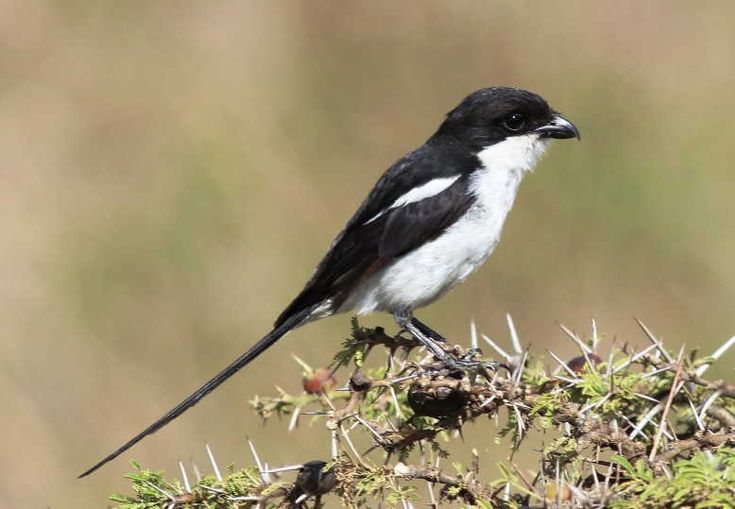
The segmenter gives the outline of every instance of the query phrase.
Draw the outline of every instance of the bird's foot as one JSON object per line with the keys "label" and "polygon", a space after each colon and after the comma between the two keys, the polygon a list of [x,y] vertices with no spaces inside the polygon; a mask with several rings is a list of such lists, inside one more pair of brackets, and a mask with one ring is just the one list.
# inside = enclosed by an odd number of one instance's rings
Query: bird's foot
{"label": "bird's foot", "polygon": [[444,357],[439,359],[439,364],[443,365],[444,370],[453,371],[465,373],[489,375],[497,371],[503,365],[496,361],[481,360],[477,358],[479,350],[471,349],[459,356],[445,351]]}
{"label": "bird's foot", "polygon": [[496,361],[482,360],[478,358],[480,353],[479,349],[471,349],[456,356],[449,348],[444,338],[427,326],[416,319],[409,313],[394,315],[397,324],[409,333],[417,340],[439,361],[426,371],[468,373],[476,375],[480,374],[489,379],[500,367],[508,367]]}

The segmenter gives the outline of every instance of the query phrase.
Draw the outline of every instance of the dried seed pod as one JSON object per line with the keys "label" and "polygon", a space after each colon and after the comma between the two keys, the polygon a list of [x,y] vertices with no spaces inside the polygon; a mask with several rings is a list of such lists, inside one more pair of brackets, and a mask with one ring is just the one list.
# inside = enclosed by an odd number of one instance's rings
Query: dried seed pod
{"label": "dried seed pod", "polygon": [[[587,369],[587,358],[584,356],[578,356],[573,358],[567,362],[567,366],[573,371],[578,374],[582,372]],[[601,357],[595,353],[591,353],[587,355],[587,356],[592,364],[595,366],[599,365],[602,361]]]}
{"label": "dried seed pod", "polygon": [[310,394],[320,394],[327,391],[335,386],[336,380],[331,370],[324,368],[319,368],[314,370],[303,378],[303,389]]}
{"label": "dried seed pod", "polygon": [[419,384],[413,384],[408,393],[408,403],[416,415],[440,418],[452,415],[459,411],[467,402],[467,395],[455,385],[433,385],[423,386]]}
{"label": "dried seed pod", "polygon": [[353,392],[363,392],[369,390],[372,384],[372,380],[360,370],[356,370],[351,377],[349,382],[350,388]]}

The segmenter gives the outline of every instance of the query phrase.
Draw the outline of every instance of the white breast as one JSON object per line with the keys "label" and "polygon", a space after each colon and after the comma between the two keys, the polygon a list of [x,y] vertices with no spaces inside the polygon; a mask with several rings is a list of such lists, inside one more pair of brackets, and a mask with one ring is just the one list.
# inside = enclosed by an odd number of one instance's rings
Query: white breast
{"label": "white breast", "polygon": [[543,153],[547,143],[535,134],[509,138],[482,151],[478,155],[483,167],[473,175],[470,185],[471,192],[475,194],[476,200],[467,213],[437,238],[405,255],[372,276],[356,289],[341,307],[339,311],[353,311],[362,314],[377,310],[391,312],[410,310],[427,305],[461,282],[487,259],[499,241],[503,225],[512,205],[523,177],[532,169]]}

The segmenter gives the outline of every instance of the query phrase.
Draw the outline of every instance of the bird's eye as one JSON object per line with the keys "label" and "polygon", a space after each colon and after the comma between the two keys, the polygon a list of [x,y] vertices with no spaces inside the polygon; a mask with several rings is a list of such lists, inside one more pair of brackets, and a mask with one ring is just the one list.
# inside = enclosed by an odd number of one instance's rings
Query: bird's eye
{"label": "bird's eye", "polygon": [[522,129],[526,124],[526,119],[522,114],[518,113],[511,113],[504,118],[503,123],[504,127],[510,131],[516,132]]}

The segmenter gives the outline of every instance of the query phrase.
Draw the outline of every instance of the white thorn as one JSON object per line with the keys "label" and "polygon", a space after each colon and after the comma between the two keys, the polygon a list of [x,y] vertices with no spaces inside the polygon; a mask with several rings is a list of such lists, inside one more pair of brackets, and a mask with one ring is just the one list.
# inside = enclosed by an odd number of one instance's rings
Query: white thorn
{"label": "white thorn", "polygon": [[594,352],[595,350],[596,352],[599,341],[597,326],[596,321],[594,318],[591,320],[592,336],[592,348]]}
{"label": "white thorn", "polygon": [[674,359],[670,355],[663,346],[663,344],[659,341],[642,321],[636,319],[636,321],[643,330],[645,334],[651,343],[656,346],[660,353],[665,357],[668,362],[673,363]]}
{"label": "white thorn", "polygon": [[216,478],[218,481],[222,481],[222,477],[219,469],[214,457],[211,449],[209,445],[205,443],[206,450]]}
{"label": "white thorn", "polygon": [[309,365],[303,360],[297,356],[293,354],[292,355],[293,359],[308,373],[311,373],[313,370],[310,365]]}
{"label": "white thorn", "polygon": [[271,484],[272,483],[272,479],[270,475],[269,470],[270,469],[269,465],[266,461],[264,464],[264,468],[262,476],[263,481],[267,484]]}
{"label": "white thorn", "polygon": [[198,484],[199,483],[200,483],[202,479],[202,475],[200,470],[198,466],[195,462],[192,461],[191,464],[193,470]]}
{"label": "white thorn", "polygon": [[693,415],[700,431],[704,431],[706,428],[703,422],[700,418],[694,404],[691,399],[687,398],[689,404]]}
{"label": "white thorn", "polygon": [[480,408],[482,408],[488,405],[493,401],[497,398],[496,397],[495,395],[491,395],[489,398],[484,401],[483,402],[479,407]]}
{"label": "white thorn", "polygon": [[301,410],[301,406],[297,406],[294,410],[291,417],[289,422],[288,431],[291,432],[297,427],[298,421],[300,414]]}
{"label": "white thorn", "polygon": [[674,440],[677,438],[665,429],[667,427],[673,431],[673,427],[670,424],[667,418],[666,424],[667,425],[663,427],[662,432],[665,437],[670,440]]}
{"label": "white thorn", "polygon": [[482,338],[502,357],[506,360],[511,360],[512,358],[510,355],[485,334],[481,334]]}
{"label": "white thorn", "polygon": [[476,324],[474,320],[475,319],[471,320],[471,325],[470,329],[471,334],[470,338],[471,340],[471,348],[475,350],[479,348],[478,341],[478,336]]}
{"label": "white thorn", "polygon": [[632,439],[640,433],[641,433],[643,429],[658,412],[662,410],[661,404],[658,404],[651,409],[638,423],[628,438]]}
{"label": "white thorn", "polygon": [[721,394],[721,391],[717,390],[706,400],[702,406],[701,411],[699,416],[702,421],[706,413],[709,408],[714,402]]}
{"label": "white thorn", "polygon": [[583,415],[588,411],[590,410],[598,407],[605,403],[605,402],[613,395],[609,393],[604,396],[598,401],[587,405],[581,409],[580,408],[579,413]]}
{"label": "white thorn", "polygon": [[556,354],[549,350],[546,350],[558,364],[572,376],[575,378],[578,378],[577,374],[570,368],[568,366],[563,360],[559,358]]}
{"label": "white thorn", "polygon": [[561,484],[560,465],[560,461],[557,456],[555,464],[555,473],[556,495],[556,501],[559,505],[561,501]]}
{"label": "white thorn", "polygon": [[525,431],[525,424],[524,424],[522,416],[519,410],[515,404],[513,404],[512,407],[516,415],[517,424],[518,428],[518,440],[521,440],[523,436],[523,432]]}
{"label": "white thorn", "polygon": [[517,384],[521,382],[522,375],[525,369],[525,364],[528,356],[528,352],[524,352],[519,364],[516,370],[513,375],[514,382]]}
{"label": "white thorn", "polygon": [[396,418],[400,419],[403,417],[402,413],[395,389],[394,389],[393,385],[389,385],[389,389],[395,409]]}
{"label": "white thorn", "polygon": [[607,373],[609,378],[609,382],[611,387],[613,386],[614,379],[613,364],[614,352],[612,348],[611,349],[608,356],[608,360],[606,368]]}
{"label": "white thorn", "polygon": [[[588,346],[568,328],[563,324],[559,323],[560,328],[575,342],[587,359],[588,354],[592,353],[592,349]],[[589,362],[590,366],[593,365]]]}
{"label": "white thorn", "polygon": [[182,478],[187,493],[191,493],[191,487],[186,470],[182,461],[179,461],[179,465],[182,476]]}
{"label": "white thorn", "polygon": [[438,507],[434,492],[433,491],[433,485],[430,481],[426,481],[428,493],[429,493],[430,506],[435,509]]}
{"label": "white thorn", "polygon": [[512,345],[514,350],[515,354],[519,355],[523,353],[523,350],[520,343],[519,337],[515,328],[513,320],[510,313],[506,313],[506,318],[511,338]]}
{"label": "white thorn", "polygon": [[666,465],[661,465],[662,470],[667,479],[672,479],[672,477],[671,473]]}
{"label": "white thorn", "polygon": [[586,505],[588,498],[582,490],[575,486],[570,483],[566,483],[568,488],[572,493],[578,503],[582,506]]}
{"label": "white thorn", "polygon": [[159,487],[149,481],[144,481],[144,483],[153,488],[165,496],[174,503],[175,503],[175,499],[171,494]]}
{"label": "white thorn", "polygon": [[563,422],[564,434],[566,436],[571,436],[571,432],[572,428],[570,423],[566,422],[564,424]]}
{"label": "white thorn", "polygon": [[266,481],[266,475],[264,472],[264,468],[258,455],[254,445],[252,441],[248,437],[247,441],[249,448],[258,468],[258,469],[263,480]]}
{"label": "white thorn", "polygon": [[342,436],[345,440],[350,449],[358,461],[362,462],[361,456],[350,438],[348,433],[341,424],[339,427]]}
{"label": "white thorn", "polygon": [[301,464],[296,464],[294,465],[288,465],[280,467],[274,468],[268,468],[264,471],[269,474],[300,470],[305,465]]}
{"label": "white thorn", "polygon": [[201,485],[200,488],[211,492],[220,494],[225,495],[227,495],[227,492],[221,489],[219,489],[209,486],[205,485]]}
{"label": "white thorn", "polygon": [[642,378],[648,378],[656,375],[662,372],[664,372],[669,370],[674,366],[668,365],[650,372],[647,372],[642,375]]}
{"label": "white thorn", "polygon": [[[622,414],[622,418],[632,427],[635,428],[636,424],[630,420],[627,416],[623,415]],[[639,435],[643,436],[648,441],[649,437],[644,431],[640,431]]]}
{"label": "white thorn", "polygon": [[339,455],[339,447],[336,430],[333,430],[331,436],[331,455],[332,459],[337,459]]}
{"label": "white thorn", "polygon": [[413,375],[409,375],[397,378],[389,381],[390,384],[397,384],[401,382],[419,377],[419,375],[417,374],[411,374]]}
{"label": "white thorn", "polygon": [[[721,346],[710,356],[713,360],[711,361],[713,362],[717,360],[731,347],[735,344],[735,335],[728,340]],[[697,368],[695,372],[698,376],[702,376],[710,367],[712,363],[708,363]]]}
{"label": "white thorn", "polygon": [[358,415],[353,416],[358,422],[364,426],[375,436],[378,441],[378,443],[381,443],[383,439],[381,435],[375,430],[372,428],[373,427]]}
{"label": "white thorn", "polygon": [[622,364],[614,369],[615,374],[623,369],[625,369],[629,365],[642,357],[652,350],[658,347],[654,344],[634,355]]}
{"label": "white thorn", "polygon": [[655,398],[652,397],[641,393],[634,392],[634,393],[636,396],[641,398],[658,404],[660,401]]}
{"label": "white thorn", "polygon": [[600,488],[600,484],[595,465],[590,466],[592,476],[595,484],[596,490],[600,491],[599,490]]}

